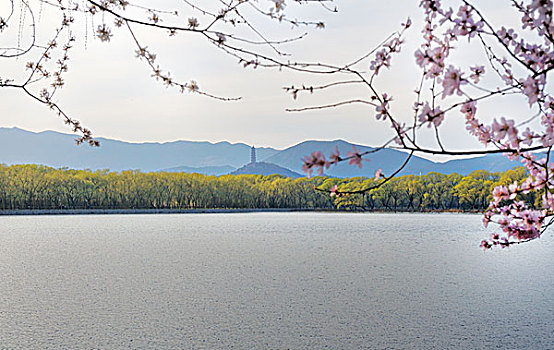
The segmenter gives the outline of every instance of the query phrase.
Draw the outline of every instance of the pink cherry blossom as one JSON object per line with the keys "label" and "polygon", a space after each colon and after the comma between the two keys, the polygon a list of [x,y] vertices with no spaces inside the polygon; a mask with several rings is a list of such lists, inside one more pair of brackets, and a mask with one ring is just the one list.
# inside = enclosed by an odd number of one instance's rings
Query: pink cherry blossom
{"label": "pink cherry blossom", "polygon": [[508,120],[502,116],[499,122],[496,118],[493,122],[492,127],[492,131],[497,141],[502,141],[507,135],[510,139],[517,138],[517,131],[515,127],[515,124],[513,120]]}
{"label": "pink cherry blossom", "polygon": [[327,163],[334,165],[335,165],[341,160],[340,153],[337,146],[335,146],[335,151],[332,153],[331,153],[329,162]]}
{"label": "pink cherry blossom", "polygon": [[472,71],[472,75],[471,73],[470,77],[472,79],[475,84],[479,83],[481,77],[484,73],[485,71],[484,66],[480,65],[482,66],[475,66],[470,68],[470,70]]}
{"label": "pink cherry blossom", "polygon": [[320,151],[312,152],[310,156],[306,156],[303,160],[304,164],[302,167],[303,172],[307,172],[309,177],[311,176],[314,167],[318,168],[317,171],[318,175],[322,175],[325,168],[329,168],[329,163],[325,161],[325,156]]}
{"label": "pink cherry blossom", "polygon": [[524,81],[523,82],[523,93],[527,96],[528,100],[530,106],[537,102],[540,92],[538,85],[537,80],[531,76],[530,76]]}
{"label": "pink cherry blossom", "polygon": [[422,109],[420,115],[419,113],[418,120],[422,123],[427,123],[427,126],[430,127],[433,125],[437,127],[441,124],[444,118],[444,113],[438,108],[431,109],[428,103],[426,102]]}
{"label": "pink cherry blossom", "polygon": [[518,36],[512,28],[508,29],[506,29],[503,25],[500,30],[497,33],[498,36],[502,41],[505,45],[511,45],[515,44],[515,40]]}
{"label": "pink cherry blossom", "polygon": [[453,19],[454,26],[448,31],[453,37],[462,36],[468,36],[468,41],[473,38],[474,38],[477,33],[483,29],[484,23],[480,20],[476,22],[475,21],[472,16],[473,9],[465,4],[458,9],[457,18]]}
{"label": "pink cherry blossom", "polygon": [[334,185],[330,192],[330,196],[332,197],[337,195],[338,186],[336,185]]}
{"label": "pink cherry blossom", "polygon": [[536,137],[534,133],[528,128],[526,128],[522,135],[523,137],[522,143],[528,145],[526,146],[531,146],[533,142],[535,137]]}
{"label": "pink cherry blossom", "polygon": [[358,150],[357,150],[355,146],[353,146],[353,151],[349,151],[346,155],[350,158],[349,163],[351,165],[356,165],[360,168],[362,168],[362,157]]}
{"label": "pink cherry blossom", "polygon": [[380,167],[376,172],[375,170],[374,181],[378,181],[381,178],[382,174],[382,170]]}
{"label": "pink cherry blossom", "polygon": [[387,117],[388,113],[389,102],[393,99],[390,97],[385,93],[383,93],[381,101],[382,99],[381,105],[377,106],[376,109],[377,114],[376,115],[376,119],[379,120],[382,118],[384,121]]}
{"label": "pink cherry blossom", "polygon": [[475,116],[476,112],[476,102],[474,101],[468,101],[463,104],[461,108],[461,112],[472,117]]}
{"label": "pink cherry blossom", "polygon": [[455,68],[451,64],[445,72],[442,84],[443,86],[443,91],[442,96],[443,98],[447,96],[451,95],[455,93],[458,95],[462,95],[462,91],[460,90],[460,86],[468,82],[464,79],[460,70]]}
{"label": "pink cherry blossom", "polygon": [[509,199],[515,199],[517,194],[518,189],[519,191],[519,186],[517,181],[514,181],[513,183],[508,186],[508,191],[510,192],[510,196]]}
{"label": "pink cherry blossom", "polygon": [[494,188],[492,194],[494,201],[498,203],[499,202],[503,200],[508,200],[510,196],[510,194],[507,187],[505,186],[498,186]]}
{"label": "pink cherry blossom", "polygon": [[417,50],[415,53],[416,60],[416,64],[418,64],[421,68],[425,68],[425,67],[430,61],[429,57],[423,52],[421,50]]}

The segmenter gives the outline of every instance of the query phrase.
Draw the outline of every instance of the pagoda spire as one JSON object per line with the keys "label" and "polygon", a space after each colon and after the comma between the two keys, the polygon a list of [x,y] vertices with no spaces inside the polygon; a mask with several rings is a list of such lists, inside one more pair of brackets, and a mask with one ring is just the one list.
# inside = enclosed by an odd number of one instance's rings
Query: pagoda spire
{"label": "pagoda spire", "polygon": [[256,163],[256,150],[254,146],[254,144],[251,148],[251,162],[252,164]]}

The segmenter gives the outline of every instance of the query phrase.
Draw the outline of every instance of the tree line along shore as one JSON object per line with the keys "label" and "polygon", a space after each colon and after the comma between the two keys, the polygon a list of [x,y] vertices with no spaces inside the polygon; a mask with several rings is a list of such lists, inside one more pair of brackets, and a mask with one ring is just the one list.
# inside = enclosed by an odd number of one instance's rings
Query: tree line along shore
{"label": "tree line along shore", "polygon": [[[394,178],[380,187],[365,193],[331,197],[328,192],[316,191],[314,187],[330,190],[337,184],[338,191],[355,191],[365,189],[375,185],[374,179],[361,177],[345,179],[320,176],[311,178],[288,178],[277,175],[235,175],[213,176],[183,173],[126,171],[120,172],[61,169],[38,165],[0,165],[0,210],[6,214],[73,213],[123,213],[132,209],[139,213],[148,210],[162,212],[200,212],[204,209],[218,209],[210,212],[224,212],[235,209],[251,211],[256,209],[305,210],[364,210],[387,211],[481,211],[488,206],[493,188],[499,185],[507,185],[525,178],[526,174],[523,167],[501,173],[493,173],[481,170],[472,172],[468,175],[431,173],[423,175],[406,175]],[[534,193],[529,193],[529,200],[535,203]]]}

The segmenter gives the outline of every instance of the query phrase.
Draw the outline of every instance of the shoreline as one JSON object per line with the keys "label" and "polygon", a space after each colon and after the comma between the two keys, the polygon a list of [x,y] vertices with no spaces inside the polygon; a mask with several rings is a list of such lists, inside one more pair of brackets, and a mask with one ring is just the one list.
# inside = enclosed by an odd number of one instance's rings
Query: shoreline
{"label": "shoreline", "polygon": [[44,215],[48,216],[65,215],[126,215],[149,214],[221,214],[244,213],[275,212],[315,212],[338,213],[468,213],[477,214],[481,212],[475,211],[449,210],[421,211],[411,211],[399,210],[395,211],[387,210],[342,210],[319,208],[238,208],[234,209],[212,208],[207,208],[203,209],[22,209],[0,210],[0,216],[40,216]]}
{"label": "shoreline", "polygon": [[314,212],[318,211],[323,212],[337,212],[333,209],[312,209],[290,208],[240,208],[234,209],[212,208],[204,209],[22,209],[0,210],[0,216],[42,215],[121,215],[144,214],[191,214],[214,213],[242,213],[265,212]]}

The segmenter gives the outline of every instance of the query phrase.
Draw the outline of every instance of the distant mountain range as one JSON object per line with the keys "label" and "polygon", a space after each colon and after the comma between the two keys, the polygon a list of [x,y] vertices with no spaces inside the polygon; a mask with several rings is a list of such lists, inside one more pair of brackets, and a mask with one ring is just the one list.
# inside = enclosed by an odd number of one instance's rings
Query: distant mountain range
{"label": "distant mountain range", "polygon": [[[215,167],[228,166],[235,169],[247,163],[250,158],[250,146],[242,143],[232,144],[228,142],[211,143],[205,142],[180,141],[161,143],[132,143],[103,138],[97,138],[102,145],[97,148],[84,145],[76,146],[74,140],[76,135],[47,131],[36,133],[27,131],[17,128],[0,128],[0,163],[13,164],[34,163],[57,167],[121,170],[136,169],[143,171],[157,171],[163,169],[179,167]],[[270,148],[257,148],[258,159],[266,158],[280,151]]]}
{"label": "distant mountain range", "polygon": [[[36,133],[16,128],[0,128],[0,163],[9,164],[41,164],[54,167],[66,167],[78,169],[109,169],[115,171],[134,169],[144,171],[194,172],[215,175],[228,174],[249,163],[251,146],[243,143],[177,141],[161,143],[132,143],[103,138],[98,138],[102,146],[95,148],[84,145],[76,146],[74,142],[75,135],[47,131]],[[272,164],[285,169],[302,175],[302,159],[314,151],[321,151],[327,156],[337,147],[343,156],[355,146],[360,151],[372,150],[370,146],[356,145],[340,140],[332,141],[306,141],[283,150],[268,148],[256,148],[259,163]],[[511,161],[499,154],[456,160],[440,163],[414,156],[400,174],[425,174],[432,171],[448,174],[455,172],[465,175],[475,170],[504,171],[521,164]],[[393,172],[406,158],[406,153],[397,150],[385,149],[370,155],[361,168],[342,163],[325,171],[326,175],[340,177],[372,176],[377,168],[382,168],[385,174]],[[266,172],[273,165],[264,166]],[[248,172],[253,169],[243,169]]]}

